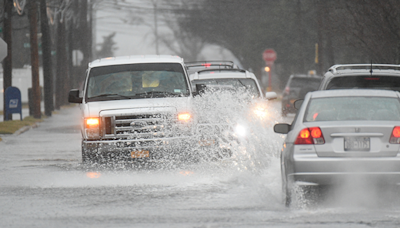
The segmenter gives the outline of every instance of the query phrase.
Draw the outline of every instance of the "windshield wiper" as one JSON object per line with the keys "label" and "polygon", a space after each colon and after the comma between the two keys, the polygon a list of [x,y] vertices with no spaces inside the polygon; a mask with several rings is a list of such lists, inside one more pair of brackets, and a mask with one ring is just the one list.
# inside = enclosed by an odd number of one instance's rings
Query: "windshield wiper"
{"label": "windshield wiper", "polygon": [[153,97],[154,95],[158,95],[173,96],[178,96],[181,94],[179,93],[175,93],[164,91],[150,91],[148,92],[147,92],[135,94],[135,98],[136,96],[143,97],[150,97],[148,96]]}
{"label": "windshield wiper", "polygon": [[129,99],[132,99],[132,97],[118,94],[114,93],[116,94],[102,94],[91,97],[88,99],[98,98],[105,97],[109,97],[116,96]]}
{"label": "windshield wiper", "polygon": [[240,79],[238,80],[240,84],[244,87],[246,88],[244,89],[248,89],[248,88]]}

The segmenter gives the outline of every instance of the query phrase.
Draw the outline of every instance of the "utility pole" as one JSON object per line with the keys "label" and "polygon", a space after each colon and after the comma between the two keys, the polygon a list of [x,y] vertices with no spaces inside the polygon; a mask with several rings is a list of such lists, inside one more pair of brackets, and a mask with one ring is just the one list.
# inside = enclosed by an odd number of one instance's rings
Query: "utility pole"
{"label": "utility pole", "polygon": [[43,66],[43,70],[44,102],[45,116],[51,116],[54,109],[53,98],[53,74],[52,70],[51,51],[52,44],[51,44],[49,27],[47,15],[47,9],[46,0],[40,0],[40,17],[42,37],[42,50]]}
{"label": "utility pole", "polygon": [[155,36],[156,50],[156,54],[159,55],[159,45],[158,28],[158,17],[157,2],[153,1],[154,13],[154,27],[155,25],[154,32]]}
{"label": "utility pole", "polygon": [[41,94],[39,80],[39,61],[38,48],[37,25],[37,0],[31,0],[29,3],[29,10],[28,17],[29,15],[30,33],[30,44],[31,56],[32,88],[32,99],[33,117],[37,119],[41,119],[41,109],[40,105],[41,99]]}
{"label": "utility pole", "polygon": [[[4,33],[4,40],[7,44],[7,55],[5,59],[3,61],[3,92],[4,90],[3,97],[3,110],[5,111],[6,104],[5,103],[5,92],[8,87],[12,86],[12,15],[13,1],[11,0],[4,0]],[[8,120],[12,120],[12,114],[8,115]],[[5,122],[7,120],[6,115],[3,116]]]}
{"label": "utility pole", "polygon": [[307,54],[305,42],[306,38],[305,31],[303,23],[303,19],[302,6],[301,0],[297,0],[296,10],[297,28],[298,32],[298,36],[297,41],[299,42],[300,46],[300,52],[296,53],[298,55],[299,65],[300,63],[299,71],[304,73],[305,71],[305,58],[304,56],[306,52]]}
{"label": "utility pole", "polygon": [[318,50],[317,48],[318,54],[317,52],[318,57],[317,70],[317,74],[323,75],[322,74],[324,73],[323,62],[324,62],[323,55],[324,51],[323,36],[323,31],[324,27],[323,22],[323,0],[318,0],[317,3],[317,10],[318,36]]}

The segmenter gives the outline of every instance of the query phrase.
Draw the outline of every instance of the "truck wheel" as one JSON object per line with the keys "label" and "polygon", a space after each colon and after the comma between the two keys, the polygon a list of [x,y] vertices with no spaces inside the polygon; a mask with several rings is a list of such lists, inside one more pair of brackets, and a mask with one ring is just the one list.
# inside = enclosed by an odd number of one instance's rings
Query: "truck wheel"
{"label": "truck wheel", "polygon": [[90,145],[84,144],[82,142],[82,163],[90,163],[97,162],[98,159],[96,159],[97,157],[97,144]]}

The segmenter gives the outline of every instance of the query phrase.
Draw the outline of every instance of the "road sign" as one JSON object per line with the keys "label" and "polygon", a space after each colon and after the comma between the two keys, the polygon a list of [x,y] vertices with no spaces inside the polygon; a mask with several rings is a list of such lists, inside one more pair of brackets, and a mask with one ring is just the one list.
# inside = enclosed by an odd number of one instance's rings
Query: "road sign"
{"label": "road sign", "polygon": [[265,62],[272,62],[272,63],[276,60],[277,56],[275,51],[272,49],[266,49],[263,53],[263,58]]}
{"label": "road sign", "polygon": [[6,44],[4,40],[0,38],[0,63],[7,55],[7,42]]}

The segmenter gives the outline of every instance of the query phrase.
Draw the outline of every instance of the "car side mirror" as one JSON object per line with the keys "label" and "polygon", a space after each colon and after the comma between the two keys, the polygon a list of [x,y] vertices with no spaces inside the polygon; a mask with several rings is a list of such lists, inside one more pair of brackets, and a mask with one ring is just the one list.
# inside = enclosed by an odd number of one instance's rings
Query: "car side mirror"
{"label": "car side mirror", "polygon": [[205,92],[206,88],[206,85],[204,84],[196,84],[196,91],[197,95],[199,95]]}
{"label": "car side mirror", "polygon": [[297,110],[299,110],[301,107],[304,101],[304,99],[298,99],[300,100],[296,100],[294,103],[294,108]]}
{"label": "car side mirror", "polygon": [[268,101],[269,100],[277,99],[277,95],[276,92],[266,92],[265,97]]}
{"label": "car side mirror", "polygon": [[284,123],[278,123],[280,124],[275,124],[274,127],[274,131],[275,133],[286,134],[290,131],[291,125]]}
{"label": "car side mirror", "polygon": [[73,89],[71,90],[70,91],[68,97],[68,102],[73,103],[82,103],[82,99],[83,98],[79,97],[79,90],[77,89]]}

